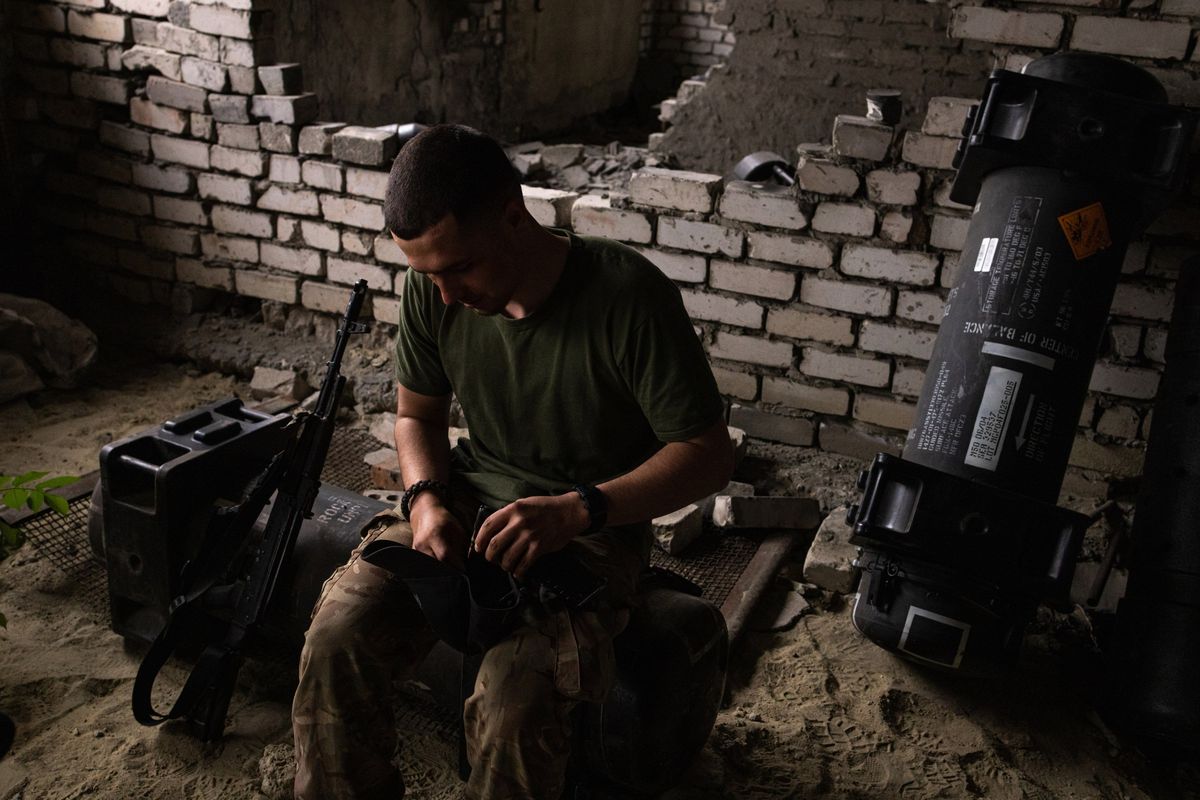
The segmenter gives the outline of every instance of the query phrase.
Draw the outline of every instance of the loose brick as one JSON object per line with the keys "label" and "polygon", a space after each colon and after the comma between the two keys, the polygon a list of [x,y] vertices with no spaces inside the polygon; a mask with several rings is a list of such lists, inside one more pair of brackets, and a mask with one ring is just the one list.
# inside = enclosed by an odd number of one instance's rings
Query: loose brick
{"label": "loose brick", "polygon": [[919,396],[923,387],[925,372],[921,369],[914,367],[897,365],[893,375],[891,386],[893,393],[901,395],[914,397]]}
{"label": "loose brick", "polygon": [[217,123],[216,129],[218,145],[244,150],[257,151],[260,145],[258,127],[254,125],[225,123]]}
{"label": "loose brick", "polygon": [[258,85],[257,74],[255,68],[230,65],[228,69],[231,89],[233,93],[244,95],[256,95],[262,88]]}
{"label": "loose brick", "polygon": [[978,99],[938,96],[930,99],[926,115],[921,128],[922,133],[935,136],[962,137],[964,123],[972,107],[979,103]]}
{"label": "loose brick", "polygon": [[214,118],[217,122],[247,125],[252,121],[249,112],[249,98],[242,95],[209,94],[207,98]]}
{"label": "loose brick", "polygon": [[1175,293],[1169,288],[1145,284],[1120,283],[1116,288],[1111,309],[1113,315],[1147,320],[1170,321]]}
{"label": "loose brick", "polygon": [[178,194],[189,193],[193,187],[193,178],[192,173],[186,170],[152,164],[133,164],[131,178],[135,184],[146,188]]}
{"label": "loose brick", "polygon": [[1109,394],[1136,399],[1149,400],[1156,396],[1161,375],[1158,371],[1145,368],[1122,366],[1104,362],[1097,362],[1092,373],[1089,390]]}
{"label": "loose brick", "polygon": [[294,126],[261,121],[258,126],[263,149],[276,153],[291,154],[296,151],[295,130]]}
{"label": "loose brick", "polygon": [[235,286],[238,293],[262,299],[275,301],[291,305],[296,303],[298,298],[299,278],[273,275],[249,269],[239,269],[234,271]]}
{"label": "loose brick", "polygon": [[935,283],[939,259],[933,255],[851,244],[844,247],[839,264],[840,271],[846,275],[927,286]]}
{"label": "loose brick", "polygon": [[180,134],[187,130],[189,123],[189,113],[176,108],[160,105],[146,99],[136,97],[129,100],[130,119],[137,124],[173,133]]}
{"label": "loose brick", "polygon": [[658,244],[665,246],[707,253],[719,253],[735,258],[741,255],[743,238],[741,231],[710,223],[661,216],[658,221]]}
{"label": "loose brick", "polygon": [[794,357],[793,347],[790,343],[771,341],[755,337],[729,333],[724,331],[718,331],[716,339],[709,352],[711,357],[775,367],[790,367]]}
{"label": "loose brick", "polygon": [[701,506],[690,504],[672,513],[654,519],[651,524],[652,531],[656,544],[664,551],[671,555],[677,556],[684,552],[704,533],[704,514]]}
{"label": "loose brick", "polygon": [[812,221],[813,229],[820,232],[842,234],[853,236],[868,237],[874,234],[876,218],[874,209],[867,206],[843,203],[825,202],[818,205]]}
{"label": "loose brick", "polygon": [[634,173],[630,178],[629,189],[631,201],[636,204],[693,212],[707,213],[713,211],[715,194],[720,190],[722,179],[719,175],[655,168],[644,168]]}
{"label": "loose brick", "polygon": [[212,167],[218,170],[235,173],[249,177],[258,177],[263,175],[266,170],[267,158],[264,153],[241,150],[217,145],[211,148]]}
{"label": "loose brick", "polygon": [[890,380],[890,365],[889,361],[829,352],[805,346],[802,350],[800,369],[803,373],[814,377],[882,388],[888,385]]}
{"label": "loose brick", "polygon": [[264,88],[265,94],[272,95],[299,95],[303,89],[303,78],[301,65],[294,63],[286,63],[258,67],[259,80]]}
{"label": "loose brick", "polygon": [[822,450],[849,456],[865,462],[873,459],[878,452],[885,452],[899,456],[901,448],[898,438],[870,433],[860,430],[852,425],[822,419],[819,430],[819,445]]}
{"label": "loose brick", "polygon": [[217,62],[190,56],[183,56],[181,60],[181,72],[183,82],[189,85],[202,87],[212,92],[219,93],[225,92],[228,87],[228,72],[225,66]]}
{"label": "loose brick", "polygon": [[389,166],[399,150],[399,138],[394,132],[359,126],[348,126],[334,133],[332,137],[332,155],[335,160],[371,166]]}
{"label": "loose brick", "polygon": [[1160,59],[1181,59],[1185,57],[1191,37],[1191,26],[1187,23],[1095,16],[1081,16],[1076,19],[1070,42],[1071,49],[1119,55]]}
{"label": "loose brick", "polygon": [[232,272],[228,267],[206,266],[202,261],[190,258],[177,258],[175,265],[176,278],[180,281],[194,284],[198,286],[225,291],[234,291]]}
{"label": "loose brick", "polygon": [[211,214],[214,229],[222,233],[234,234],[262,238],[272,238],[274,233],[270,215],[232,206],[218,205],[213,207]]}
{"label": "loose brick", "polygon": [[296,157],[279,154],[272,154],[270,158],[269,177],[271,181],[276,183],[297,184],[301,183],[301,169],[300,160]]}
{"label": "loose brick", "polygon": [[70,82],[71,92],[76,96],[95,100],[100,102],[118,105],[125,105],[129,100],[131,92],[130,82],[124,79],[110,76],[79,72],[71,74]]}
{"label": "loose brick", "polygon": [[163,134],[152,134],[151,139],[151,148],[155,158],[162,161],[167,161],[207,170],[210,166],[208,145],[202,142],[171,137]]}
{"label": "loose brick", "polygon": [[854,282],[830,280],[808,276],[802,281],[800,297],[801,302],[835,310],[872,316],[890,316],[892,309],[893,289]]}
{"label": "loose brick", "polygon": [[[1019,12],[971,6],[956,8],[949,24],[949,35],[955,38],[1049,49],[1057,48],[1064,26],[1064,19],[1060,14]],[[1089,17],[1080,17],[1077,21],[1085,19],[1094,19]]]}
{"label": "loose brick", "polygon": [[218,61],[220,57],[219,41],[217,37],[210,36],[165,22],[159,22],[156,27],[156,41],[162,49],[183,55],[192,55],[214,61]]}
{"label": "loose brick", "polygon": [[1136,477],[1142,474],[1145,454],[1145,450],[1121,445],[1105,445],[1082,435],[1077,435],[1068,460],[1071,465],[1123,477]]}
{"label": "loose brick", "polygon": [[[257,27],[256,22],[258,18],[253,12],[231,8],[220,5],[204,5],[197,3],[188,3],[187,18],[188,27],[203,33],[242,39],[254,39]],[[172,3],[172,13],[177,6],[181,3]]]}
{"label": "loose brick", "polygon": [[920,186],[920,173],[910,171],[900,172],[888,170],[873,170],[866,175],[866,185],[868,198],[875,203],[906,206],[915,205],[918,200],[917,192]]}
{"label": "loose brick", "polygon": [[259,259],[259,244],[257,240],[238,237],[222,236],[211,233],[201,233],[201,252],[207,258],[213,259],[257,263]]}
{"label": "loose brick", "polygon": [[707,278],[707,259],[703,256],[676,253],[650,248],[634,248],[641,254],[653,263],[668,277],[674,281],[686,283],[703,283]]}
{"label": "loose brick", "polygon": [[[252,40],[241,40],[223,36],[220,40],[221,61],[227,65],[250,69],[261,63],[266,64],[275,61],[275,45],[273,39],[259,37]],[[277,94],[268,89],[267,94]],[[291,94],[291,91],[283,94]]]}
{"label": "loose brick", "polygon": [[344,171],[341,165],[310,160],[305,160],[301,166],[301,178],[303,183],[312,187],[341,193],[344,183]]}
{"label": "loose brick", "polygon": [[798,446],[807,446],[812,444],[814,439],[814,428],[811,421],[804,418],[784,416],[734,404],[731,409],[730,423],[745,431],[748,436],[760,439]]}
{"label": "loose brick", "polygon": [[[345,312],[350,295],[349,290],[345,288],[309,280],[304,282],[301,288],[301,302],[307,308],[321,312],[340,315]],[[373,312],[372,296],[368,296],[363,308],[363,314],[370,316]]]}
{"label": "loose brick", "polygon": [[381,201],[385,200],[389,176],[389,172],[350,167],[346,169],[346,193]]}
{"label": "loose brick", "polygon": [[360,279],[366,280],[369,288],[377,290],[388,291],[393,287],[392,271],[373,264],[332,257],[327,257],[326,263],[328,279],[333,282],[348,284],[353,284]]}
{"label": "loose brick", "polygon": [[325,268],[323,257],[319,251],[300,248],[288,247],[264,241],[260,245],[260,260],[263,265],[311,276],[324,276]]}
{"label": "loose brick", "polygon": [[376,231],[382,230],[384,226],[382,206],[377,204],[326,194],[321,194],[320,199],[323,216],[328,221]]}
{"label": "loose brick", "polygon": [[906,211],[891,210],[884,213],[880,220],[879,237],[897,244],[906,243],[913,225],[913,217]]}
{"label": "loose brick", "polygon": [[298,144],[299,150],[302,154],[327,156],[332,154],[332,136],[347,126],[343,123],[317,123],[301,128]]}
{"label": "loose brick", "polygon": [[142,16],[164,18],[168,15],[169,0],[111,0],[113,7],[118,10]]}
{"label": "loose brick", "polygon": [[652,231],[649,219],[639,212],[612,208],[610,200],[596,195],[585,195],[578,198],[573,205],[571,215],[571,224],[576,233],[645,244],[650,242]]}
{"label": "loose brick", "polygon": [[712,287],[728,291],[780,300],[790,300],[795,293],[798,276],[793,272],[750,265],[739,264],[713,259],[709,281]]}
{"label": "loose brick", "polygon": [[820,387],[766,375],[763,379],[762,398],[764,403],[835,415],[845,415],[850,405],[850,393],[847,389],[839,387]]}
{"label": "loose brick", "polygon": [[797,266],[825,269],[833,264],[834,252],[829,244],[817,240],[767,232],[752,231],[747,233],[750,258]]}
{"label": "loose brick", "polygon": [[96,194],[97,204],[105,208],[139,216],[145,216],[151,214],[151,204],[149,195],[144,192],[118,186],[103,186],[98,189]]}
{"label": "loose brick", "polygon": [[915,417],[916,408],[915,404],[869,394],[859,393],[855,398],[853,414],[855,419],[880,426],[906,431],[912,427]]}
{"label": "loose brick", "polygon": [[802,311],[794,308],[770,309],[767,319],[766,330],[771,333],[792,338],[825,342],[832,344],[848,346],[854,344],[854,337],[851,320],[845,317]]}
{"label": "loose brick", "polygon": [[718,496],[713,511],[713,524],[719,528],[744,529],[810,529],[818,527],[821,519],[819,505],[815,499],[806,497],[746,497]]}
{"label": "loose brick", "polygon": [[961,217],[942,214],[933,214],[931,218],[930,245],[943,249],[961,251],[965,243],[971,219],[967,217]]}
{"label": "loose brick", "polygon": [[239,205],[250,205],[253,200],[252,186],[249,180],[222,175],[210,174],[200,174],[197,180],[199,194],[202,198]]}
{"label": "loose brick", "polygon": [[847,507],[841,506],[830,511],[821,524],[806,555],[803,568],[804,580],[829,591],[841,594],[849,594],[855,591],[859,578],[859,570],[852,565],[857,557],[858,547],[850,542],[852,531],[845,521]]}
{"label": "loose brick", "polygon": [[540,225],[551,227],[566,228],[571,226],[572,207],[579,197],[577,193],[545,188],[521,185],[526,208]]}
{"label": "loose brick", "polygon": [[250,385],[250,395],[256,399],[264,399],[274,397],[281,397],[294,400],[303,400],[312,390],[303,376],[293,370],[255,366]]}
{"label": "loose brick", "polygon": [[182,255],[188,256],[195,255],[199,246],[199,236],[197,232],[191,230],[168,226],[148,225],[140,228],[140,234],[142,242],[153,249],[163,250]]}
{"label": "loose brick", "polygon": [[806,227],[808,221],[790,187],[736,181],[727,184],[720,201],[720,214],[725,218],[769,227],[796,230]]}
{"label": "loose brick", "polygon": [[133,40],[136,44],[156,47],[160,45],[157,27],[157,22],[152,19],[133,18],[131,21],[131,29]]}
{"label": "loose brick", "polygon": [[946,303],[939,294],[932,292],[917,292],[905,290],[901,290],[898,295],[895,313],[897,317],[914,321],[933,324],[940,324]]}
{"label": "loose brick", "polygon": [[317,95],[311,93],[292,96],[255,95],[251,99],[251,117],[268,120],[272,122],[291,125],[303,125],[314,120],[318,113]]}
{"label": "loose brick", "polygon": [[871,161],[881,161],[886,158],[895,134],[894,128],[869,119],[865,117],[846,115],[836,115],[834,123],[832,138],[834,151],[841,156]]}
{"label": "loose brick", "polygon": [[272,185],[258,200],[257,207],[262,209],[306,216],[320,216],[320,206],[317,193],[309,190],[295,190],[276,185]]}
{"label": "loose brick", "polygon": [[164,196],[154,196],[154,214],[158,219],[199,226],[206,226],[209,220],[202,204],[193,200]]}
{"label": "loose brick", "polygon": [[157,104],[187,111],[203,112],[207,110],[208,93],[202,88],[175,81],[159,76],[151,76],[147,79],[146,90],[148,99]]}
{"label": "loose brick", "polygon": [[757,399],[758,387],[758,379],[755,375],[713,366],[711,368],[720,392],[725,395],[751,401]]}
{"label": "loose brick", "polygon": [[84,13],[70,9],[67,16],[67,30],[72,35],[90,39],[121,43],[129,43],[132,39],[129,18],[120,15],[101,13]]}
{"label": "loose brick", "polygon": [[796,171],[796,182],[800,189],[820,194],[850,197],[857,193],[860,181],[857,173],[852,169],[836,165],[831,159],[808,156],[800,156]]}
{"label": "loose brick", "polygon": [[331,252],[339,252],[341,248],[341,239],[339,230],[333,226],[309,220],[304,220],[300,222],[301,236],[304,242],[314,247]]}
{"label": "loose brick", "polygon": [[902,155],[904,161],[919,166],[947,170],[953,168],[953,158],[958,146],[959,139],[944,137],[937,137],[910,131],[905,134]]}
{"label": "loose brick", "polygon": [[373,241],[375,237],[372,233],[365,231],[345,231],[341,233],[341,242],[343,250],[348,253],[363,256],[369,256],[372,251]]}
{"label": "loose brick", "polygon": [[701,292],[684,289],[681,292],[685,308],[690,318],[716,322],[753,329],[762,329],[764,310],[759,304],[706,292]]}

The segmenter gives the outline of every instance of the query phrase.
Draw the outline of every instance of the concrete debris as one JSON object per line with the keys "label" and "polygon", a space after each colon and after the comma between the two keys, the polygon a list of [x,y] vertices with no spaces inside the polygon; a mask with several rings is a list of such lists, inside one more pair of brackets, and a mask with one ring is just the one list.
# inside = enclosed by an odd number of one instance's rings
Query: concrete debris
{"label": "concrete debris", "polygon": [[721,496],[742,497],[752,497],[755,493],[755,487],[751,484],[736,481],[732,481],[718,492],[714,493],[698,503],[701,507],[706,518],[712,518],[717,498]]}
{"label": "concrete debris", "polygon": [[811,545],[804,564],[804,579],[824,589],[843,594],[853,593],[858,582],[859,572],[852,564],[857,555],[857,547],[850,543],[851,528],[845,522],[846,507],[842,506],[832,510],[822,523]]}
{"label": "concrete debris", "polygon": [[657,518],[652,521],[652,529],[656,544],[664,551],[673,556],[680,555],[703,534],[704,529],[705,511],[700,505],[690,504],[683,508],[666,515]]}
{"label": "concrete debris", "polygon": [[42,384],[57,388],[74,388],[97,359],[98,339],[89,328],[41,300],[0,293],[0,353],[5,354],[0,366],[0,403],[42,388]]}
{"label": "concrete debris", "polygon": [[506,152],[525,185],[565,190],[604,193],[625,189],[634,171],[646,166],[655,166],[661,163],[659,157],[649,154],[645,148],[629,147],[615,141],[606,146],[571,144],[544,145],[540,142],[525,143],[507,147]]}
{"label": "concrete debris", "polygon": [[394,451],[392,451],[392,455],[389,459],[380,461],[371,465],[371,483],[375,488],[383,490],[398,490],[403,491],[405,488],[401,474],[399,463]]}
{"label": "concrete debris", "polygon": [[260,791],[270,800],[284,800],[292,797],[296,768],[293,745],[288,744],[273,744],[265,747],[258,766],[261,782]]}
{"label": "concrete debris", "polygon": [[271,397],[283,397],[299,401],[305,398],[311,393],[312,389],[303,376],[294,370],[280,369],[259,366],[254,369],[250,387],[251,396],[256,399],[263,399]]}
{"label": "concrete debris", "polygon": [[713,511],[713,522],[716,527],[739,529],[747,528],[762,529],[808,529],[816,527],[820,520],[819,504],[816,500],[806,497],[738,497],[723,495],[717,497]]}
{"label": "concrete debris", "polygon": [[370,426],[369,431],[372,436],[383,444],[393,447],[396,445],[395,430],[397,419],[395,413],[385,412],[375,417]]}
{"label": "concrete debris", "polygon": [[734,460],[735,468],[740,465],[746,454],[748,445],[746,431],[737,427],[729,426],[728,429],[731,442],[734,448]]}
{"label": "concrete debris", "polygon": [[802,585],[783,578],[777,578],[768,588],[754,609],[749,625],[750,630],[762,632],[777,632],[791,629],[799,620],[811,608],[802,591]]}
{"label": "concrete debris", "polygon": [[468,429],[464,427],[450,427],[448,431],[449,444],[451,448],[457,447],[460,441],[464,440],[469,441],[470,437]]}
{"label": "concrete debris", "polygon": [[367,453],[364,457],[364,462],[369,466],[374,466],[378,464],[389,463],[397,459],[397,454],[395,450],[391,448],[382,448]]}
{"label": "concrete debris", "polygon": [[543,164],[549,169],[556,171],[561,171],[578,164],[583,160],[584,148],[582,144],[559,144],[545,147],[540,154]]}

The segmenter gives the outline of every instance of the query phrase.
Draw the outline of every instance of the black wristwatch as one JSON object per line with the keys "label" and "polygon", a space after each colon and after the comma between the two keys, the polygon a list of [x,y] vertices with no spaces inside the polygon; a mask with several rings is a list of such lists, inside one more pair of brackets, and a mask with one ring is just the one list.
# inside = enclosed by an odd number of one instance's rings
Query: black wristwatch
{"label": "black wristwatch", "polygon": [[608,504],[607,499],[601,491],[595,486],[575,485],[573,488],[580,496],[588,513],[590,522],[589,526],[581,535],[586,535],[594,533],[604,527],[607,519]]}

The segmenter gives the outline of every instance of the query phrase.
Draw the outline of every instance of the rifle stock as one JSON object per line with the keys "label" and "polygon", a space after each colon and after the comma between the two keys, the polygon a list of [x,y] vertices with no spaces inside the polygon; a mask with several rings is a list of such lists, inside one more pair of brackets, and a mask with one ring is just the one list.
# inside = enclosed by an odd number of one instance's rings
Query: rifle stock
{"label": "rifle stock", "polygon": [[[180,595],[172,602],[169,618],[140,665],[133,692],[132,704],[135,718],[144,725],[157,725],[169,719],[186,718],[192,731],[205,742],[222,738],[225,718],[243,658],[242,648],[264,619],[295,544],[303,520],[310,517],[320,485],[320,475],[330,446],[339,400],[347,382],[339,370],[350,336],[367,330],[366,324],[357,321],[366,295],[366,283],[360,279],[353,288],[313,412],[300,412],[290,424],[298,427],[289,447],[275,457],[268,469],[253,482],[237,508],[215,511],[198,555],[182,569]],[[217,607],[233,610],[224,630],[211,636],[171,710],[164,715],[154,710],[149,697],[158,673],[177,647],[181,637],[205,619],[206,610]],[[245,542],[256,519],[269,501],[272,507],[263,533],[251,552],[245,579],[234,585],[214,585],[231,565],[221,557],[226,542]]]}

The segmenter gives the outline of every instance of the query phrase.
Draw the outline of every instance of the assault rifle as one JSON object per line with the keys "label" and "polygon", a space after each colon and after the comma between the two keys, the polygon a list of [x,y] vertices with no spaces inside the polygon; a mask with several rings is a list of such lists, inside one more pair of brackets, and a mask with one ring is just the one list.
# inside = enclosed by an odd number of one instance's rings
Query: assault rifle
{"label": "assault rifle", "polygon": [[[357,321],[366,293],[366,281],[359,280],[353,288],[348,307],[337,333],[335,346],[313,411],[298,413],[286,426],[292,429],[288,446],[274,456],[264,471],[253,480],[238,504],[214,509],[200,547],[193,559],[182,565],[178,583],[179,593],[169,606],[169,618],[140,665],[133,688],[132,705],[135,718],[144,725],[157,725],[169,719],[184,718],[204,742],[220,739],[246,644],[263,620],[291,554],[303,520],[309,517],[320,486],[320,474],[329,448],[339,402],[346,380],[339,368],[350,336],[367,331],[367,325]],[[170,711],[164,715],[154,710],[150,696],[159,671],[181,643],[199,638],[203,646],[199,659]],[[254,540],[252,528],[269,501],[272,507],[262,536]],[[234,580],[221,584],[239,564],[249,564]]]}

